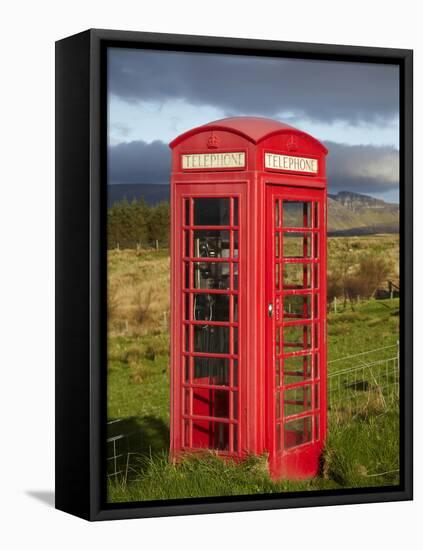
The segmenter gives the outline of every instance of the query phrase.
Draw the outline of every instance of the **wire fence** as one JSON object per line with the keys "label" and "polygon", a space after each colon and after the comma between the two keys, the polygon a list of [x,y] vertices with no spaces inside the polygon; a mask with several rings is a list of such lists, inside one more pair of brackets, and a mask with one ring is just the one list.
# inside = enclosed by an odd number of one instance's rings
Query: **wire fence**
{"label": "wire fence", "polygon": [[[363,413],[368,414],[380,414],[397,404],[399,396],[399,344],[381,347],[336,359],[328,362],[328,399],[329,413],[331,420],[340,423],[347,420],[351,415]],[[107,439],[107,474],[109,478],[118,477],[126,482],[132,471],[131,465],[139,456],[139,452],[133,450],[138,448],[142,434],[142,430],[136,430],[128,433],[119,433]],[[108,423],[109,427],[113,427],[113,431],[119,430],[119,424],[126,419],[117,419]]]}
{"label": "wire fence", "polygon": [[[141,429],[123,433],[107,438],[107,475],[109,478],[118,477],[126,482],[132,471],[132,465],[140,454],[138,450],[142,441],[143,434]],[[118,428],[120,423],[124,423],[125,419],[116,419],[108,423],[108,427],[113,426],[114,429]]]}
{"label": "wire fence", "polygon": [[330,412],[364,413],[369,414],[385,411],[398,404],[399,394],[399,344],[374,349],[334,360],[328,363],[329,371],[335,366],[337,370],[328,373],[328,403]]}

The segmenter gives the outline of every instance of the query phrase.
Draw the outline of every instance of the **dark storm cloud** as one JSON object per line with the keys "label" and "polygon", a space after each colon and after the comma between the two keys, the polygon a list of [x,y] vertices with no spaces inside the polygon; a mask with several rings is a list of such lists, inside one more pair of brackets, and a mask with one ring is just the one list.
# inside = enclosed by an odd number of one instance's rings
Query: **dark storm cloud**
{"label": "dark storm cloud", "polygon": [[327,171],[329,191],[333,193],[345,190],[366,194],[381,193],[399,189],[399,152],[395,148],[387,146],[353,145],[354,146],[330,142],[324,142],[329,151],[327,159]]}
{"label": "dark storm cloud", "polygon": [[398,115],[398,72],[396,67],[388,65],[260,58],[255,57],[167,52],[151,52],[113,48],[110,52],[109,65],[109,92],[128,102],[149,101],[184,100],[194,105],[208,105],[222,109],[226,115],[237,114],[254,114],[274,116],[283,111],[290,111],[296,115],[329,122],[336,120],[346,120],[350,122],[369,121],[382,123]]}
{"label": "dark storm cloud", "polygon": [[122,143],[109,147],[108,161],[109,173],[109,183],[169,183],[171,153],[169,147],[161,141],[157,140],[149,144],[143,141],[134,141],[127,143]]}
{"label": "dark storm cloud", "polygon": [[[334,193],[341,191],[353,191],[364,194],[383,193],[398,189],[399,181],[399,154],[397,150],[391,147],[365,146],[353,146],[330,142],[324,142],[329,150],[327,165],[329,192]],[[150,183],[157,184],[169,182],[171,153],[168,145],[157,140],[149,144],[143,141],[135,141],[127,143],[123,143],[109,147],[109,183]]]}

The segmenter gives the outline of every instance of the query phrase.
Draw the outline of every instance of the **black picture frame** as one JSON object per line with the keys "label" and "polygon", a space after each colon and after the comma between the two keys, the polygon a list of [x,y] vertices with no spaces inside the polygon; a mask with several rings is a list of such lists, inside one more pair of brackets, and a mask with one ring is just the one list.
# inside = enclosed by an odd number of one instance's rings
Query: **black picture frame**
{"label": "black picture frame", "polygon": [[[56,508],[88,520],[101,520],[331,505],[412,500],[412,434],[413,430],[412,356],[412,212],[413,98],[412,94],[413,54],[411,50],[301,43],[91,29],[56,42],[56,393]],[[111,46],[201,52],[206,52],[395,64],[400,68],[400,275],[401,279],[400,312],[401,363],[400,368],[400,414],[401,481],[399,486],[364,489],[351,489],[240,497],[205,498],[118,504],[106,504],[105,442],[106,438],[106,364],[107,360],[106,333],[106,252],[107,168],[106,49]]]}

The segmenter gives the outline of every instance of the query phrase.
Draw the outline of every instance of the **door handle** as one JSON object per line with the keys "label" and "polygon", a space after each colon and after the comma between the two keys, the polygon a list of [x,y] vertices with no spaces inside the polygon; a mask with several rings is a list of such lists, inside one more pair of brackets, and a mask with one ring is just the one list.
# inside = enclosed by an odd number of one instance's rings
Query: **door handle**
{"label": "door handle", "polygon": [[274,304],[270,303],[268,305],[268,314],[269,318],[272,318],[273,316],[273,305]]}

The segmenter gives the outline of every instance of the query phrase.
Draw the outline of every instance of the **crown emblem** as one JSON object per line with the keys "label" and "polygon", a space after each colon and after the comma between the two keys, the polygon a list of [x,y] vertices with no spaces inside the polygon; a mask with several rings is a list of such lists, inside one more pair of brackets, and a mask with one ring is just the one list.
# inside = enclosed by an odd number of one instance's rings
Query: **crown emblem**
{"label": "crown emblem", "polygon": [[286,144],[288,151],[296,151],[298,148],[298,140],[297,136],[293,135],[291,135],[288,139]]}
{"label": "crown emblem", "polygon": [[215,149],[219,147],[219,143],[220,141],[218,137],[212,132],[207,142],[207,147],[211,149]]}

